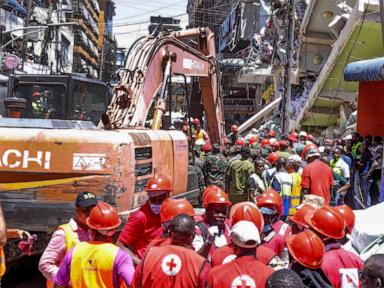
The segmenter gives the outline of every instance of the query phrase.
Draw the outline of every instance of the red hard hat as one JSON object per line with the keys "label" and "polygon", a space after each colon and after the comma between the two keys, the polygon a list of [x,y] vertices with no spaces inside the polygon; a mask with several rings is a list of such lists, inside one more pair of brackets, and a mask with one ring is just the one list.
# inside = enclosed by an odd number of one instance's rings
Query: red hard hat
{"label": "red hard hat", "polygon": [[310,228],[327,237],[334,239],[340,239],[344,238],[345,234],[345,220],[342,214],[337,210],[329,206],[325,206],[315,211],[313,215],[308,214],[304,217],[306,222]]}
{"label": "red hard hat", "polygon": [[38,91],[34,91],[32,94],[32,97],[40,97],[41,95],[42,94]]}
{"label": "red hard hat", "polygon": [[287,237],[286,241],[287,247],[292,257],[299,263],[303,266],[310,269],[316,269],[320,268],[322,263],[325,250],[324,243],[313,231],[309,230],[302,231],[303,232]]}
{"label": "red hard hat", "polygon": [[280,148],[279,142],[277,141],[273,142],[272,141],[271,146],[274,148]]}
{"label": "red hard hat", "polygon": [[145,189],[148,193],[157,192],[167,191],[168,192],[172,190],[172,185],[170,179],[166,176],[161,174],[157,174],[157,172],[147,183],[146,189]]}
{"label": "red hard hat", "polygon": [[111,230],[116,228],[120,226],[121,220],[116,210],[112,206],[105,202],[99,201],[95,207],[91,211],[89,215],[86,219],[86,223],[91,229],[100,230]]}
{"label": "red hard hat", "polygon": [[268,145],[270,145],[271,144],[269,139],[262,139],[261,144],[262,147]]}
{"label": "red hard hat", "polygon": [[312,149],[316,149],[318,152],[318,148],[317,145],[313,144],[307,144],[304,148],[302,152],[301,157],[304,159],[306,159],[306,155],[308,151]]}
{"label": "red hard hat", "polygon": [[296,211],[294,215],[289,217],[289,220],[295,223],[304,227],[308,228],[308,226],[306,222],[305,221],[305,216],[308,214],[313,215],[316,210],[316,208],[310,205],[306,204],[305,204]]}
{"label": "red hard hat", "polygon": [[202,146],[202,150],[205,152],[209,152],[212,151],[212,145],[210,143],[206,143]]}
{"label": "red hard hat", "polygon": [[289,144],[286,142],[288,141],[282,140],[278,142],[280,143],[279,144],[280,148],[284,148],[282,147],[287,148],[289,147]]}
{"label": "red hard hat", "polygon": [[300,135],[296,132],[293,132],[289,135],[295,138],[296,138]]}
{"label": "red hard hat", "polygon": [[168,198],[162,202],[160,209],[160,215],[161,221],[162,223],[170,221],[175,217],[178,215],[183,214],[190,215],[188,216],[194,217],[194,209],[193,207],[187,199],[174,199]]}
{"label": "red hard hat", "polygon": [[277,161],[279,158],[279,154],[277,152],[274,152],[270,153],[267,157],[268,162],[272,165],[274,165]]}
{"label": "red hard hat", "polygon": [[308,133],[306,137],[306,140],[311,141],[313,140],[313,136],[312,135]]}
{"label": "red hard hat", "polygon": [[238,126],[236,125],[231,125],[231,132],[238,132]]}
{"label": "red hard hat", "polygon": [[227,206],[229,206],[232,204],[229,200],[227,193],[224,192],[223,189],[215,185],[210,185],[204,190],[202,198],[202,205],[205,209],[210,204],[223,204]]}
{"label": "red hard hat", "polygon": [[292,142],[298,142],[298,139],[297,138],[290,135],[289,137],[288,135],[288,140]]}
{"label": "red hard hat", "polygon": [[200,119],[196,118],[193,120],[193,125],[200,125]]}
{"label": "red hard hat", "polygon": [[240,138],[236,140],[235,145],[242,146],[246,145],[245,144],[245,143],[244,139]]}
{"label": "red hard hat", "polygon": [[262,214],[259,210],[256,204],[252,202],[239,202],[231,207],[230,215],[230,219],[233,227],[236,223],[243,220],[252,222],[255,224],[259,231],[263,231],[264,227],[264,219]]}
{"label": "red hard hat", "polygon": [[226,137],[224,139],[224,144],[231,144],[232,143],[230,139]]}
{"label": "red hard hat", "polygon": [[254,135],[252,135],[249,139],[249,144],[251,145],[258,142],[258,136]]}
{"label": "red hard hat", "polygon": [[282,198],[281,196],[276,190],[272,189],[268,189],[262,193],[257,199],[257,206],[260,208],[264,207],[268,208],[277,209],[278,214],[281,215],[282,213]]}
{"label": "red hard hat", "polygon": [[276,137],[276,132],[272,130],[270,130],[267,135],[267,137]]}
{"label": "red hard hat", "polygon": [[349,206],[345,205],[340,205],[342,206],[335,206],[334,209],[335,209],[341,213],[344,217],[348,234],[351,234],[355,224],[355,215],[353,211]]}

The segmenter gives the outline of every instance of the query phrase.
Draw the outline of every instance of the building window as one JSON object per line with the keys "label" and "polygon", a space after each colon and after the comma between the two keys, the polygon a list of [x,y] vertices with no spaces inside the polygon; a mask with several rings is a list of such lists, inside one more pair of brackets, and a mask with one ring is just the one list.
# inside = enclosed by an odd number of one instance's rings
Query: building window
{"label": "building window", "polygon": [[69,56],[69,50],[70,42],[67,38],[62,35],[61,47],[62,51],[61,54],[63,62],[63,65],[64,67],[70,65]]}

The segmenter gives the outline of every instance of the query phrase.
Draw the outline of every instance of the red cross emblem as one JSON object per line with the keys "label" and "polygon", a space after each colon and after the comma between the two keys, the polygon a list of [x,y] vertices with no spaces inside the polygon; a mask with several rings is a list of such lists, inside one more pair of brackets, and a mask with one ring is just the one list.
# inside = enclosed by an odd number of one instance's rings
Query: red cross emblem
{"label": "red cross emblem", "polygon": [[249,276],[244,274],[237,277],[232,281],[231,288],[256,288],[256,285],[254,280]]}
{"label": "red cross emblem", "polygon": [[166,275],[171,276],[175,276],[180,270],[182,266],[182,264],[181,259],[175,254],[168,254],[168,255],[164,257],[161,264],[162,270]]}

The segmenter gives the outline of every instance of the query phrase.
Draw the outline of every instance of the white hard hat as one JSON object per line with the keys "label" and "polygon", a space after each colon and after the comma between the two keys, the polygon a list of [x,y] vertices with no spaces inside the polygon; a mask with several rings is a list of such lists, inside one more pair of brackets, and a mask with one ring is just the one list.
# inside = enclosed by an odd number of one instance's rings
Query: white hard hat
{"label": "white hard hat", "polygon": [[258,229],[254,223],[250,221],[238,221],[232,228],[230,232],[230,236],[234,244],[239,247],[244,248],[254,248],[256,247],[261,243],[260,234]]}
{"label": "white hard hat", "polygon": [[300,137],[307,137],[307,132],[303,131],[300,131],[299,136]]}
{"label": "white hard hat", "polygon": [[288,160],[291,160],[297,162],[301,162],[302,160],[302,159],[299,155],[293,154],[291,155],[289,155]]}

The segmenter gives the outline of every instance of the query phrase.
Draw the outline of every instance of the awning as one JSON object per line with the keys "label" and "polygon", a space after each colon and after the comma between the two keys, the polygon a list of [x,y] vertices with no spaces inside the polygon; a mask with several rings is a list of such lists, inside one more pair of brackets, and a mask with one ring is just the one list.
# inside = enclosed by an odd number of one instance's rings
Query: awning
{"label": "awning", "polygon": [[344,80],[347,81],[377,81],[384,80],[384,57],[366,60],[354,62],[347,65],[344,70]]}
{"label": "awning", "polygon": [[27,17],[27,13],[26,9],[15,0],[0,0],[0,3],[3,8],[7,7],[13,10],[15,9],[19,14],[25,17],[26,15]]}

